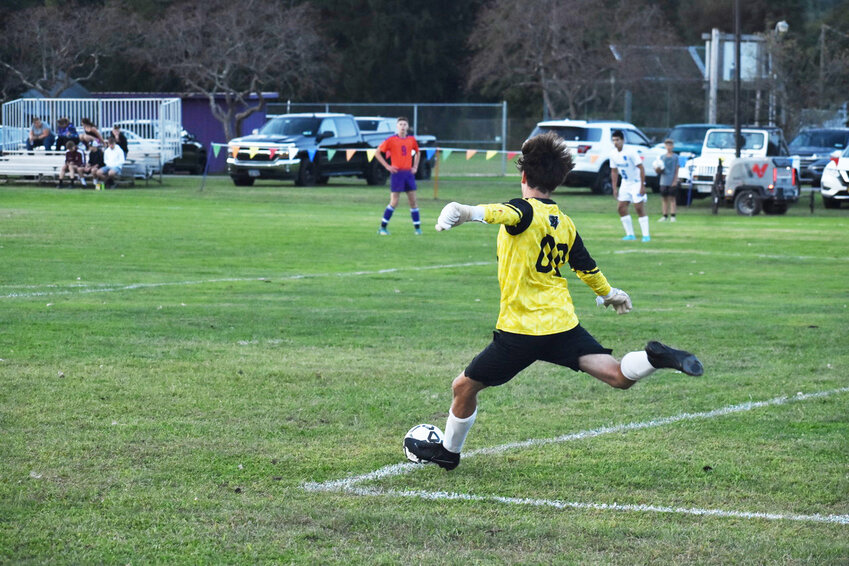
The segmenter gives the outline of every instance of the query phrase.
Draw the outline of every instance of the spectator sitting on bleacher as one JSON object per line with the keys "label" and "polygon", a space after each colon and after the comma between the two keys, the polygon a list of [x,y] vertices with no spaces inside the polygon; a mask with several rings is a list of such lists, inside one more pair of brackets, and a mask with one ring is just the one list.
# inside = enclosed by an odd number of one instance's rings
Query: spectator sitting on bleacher
{"label": "spectator sitting on bleacher", "polygon": [[33,117],[31,127],[26,144],[27,150],[31,150],[35,147],[40,146],[47,150],[52,149],[55,138],[50,129],[45,123],[44,125],[39,117]]}
{"label": "spectator sitting on bleacher", "polygon": [[98,178],[104,180],[107,188],[112,188],[115,184],[115,177],[120,176],[125,160],[124,152],[121,148],[116,146],[116,141],[113,137],[108,140],[108,145],[104,152],[104,161],[105,165],[99,169],[96,174]]}
{"label": "spectator sitting on bleacher", "polygon": [[94,140],[91,145],[87,163],[82,170],[82,175],[90,175],[93,181],[96,177],[96,174],[99,169],[105,165],[104,160],[104,156],[102,148],[97,140]]}
{"label": "spectator sitting on bleacher", "polygon": [[75,177],[79,177],[82,186],[86,186],[86,182],[82,174],[84,166],[84,161],[83,154],[77,149],[76,144],[72,141],[68,141],[65,146],[67,150],[65,154],[65,162],[60,171],[59,176],[59,180],[57,188],[64,188],[64,176],[67,171],[70,175],[70,187],[73,188],[74,186]]}
{"label": "spectator sitting on bleacher", "polygon": [[100,146],[104,146],[105,142],[95,124],[88,118],[81,118],[81,124],[83,125],[84,133],[80,135],[80,140],[88,147],[90,148],[94,140],[98,141]]}
{"label": "spectator sitting on bleacher", "polygon": [[109,139],[115,138],[117,144],[123,151],[126,157],[128,153],[128,143],[127,139],[125,135],[121,130],[119,125],[115,124],[109,134]]}
{"label": "spectator sitting on bleacher", "polygon": [[80,143],[80,138],[74,125],[67,117],[62,117],[57,121],[56,142],[56,150],[60,151],[66,147],[67,142],[72,141],[76,145]]}

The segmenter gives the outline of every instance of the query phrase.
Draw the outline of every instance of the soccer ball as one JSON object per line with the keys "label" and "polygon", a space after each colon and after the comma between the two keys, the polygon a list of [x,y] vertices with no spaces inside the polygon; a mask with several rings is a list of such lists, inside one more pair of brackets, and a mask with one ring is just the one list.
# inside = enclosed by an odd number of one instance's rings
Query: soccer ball
{"label": "soccer ball", "polygon": [[[428,424],[420,424],[411,428],[404,437],[435,443],[441,443],[443,440],[443,434],[441,430],[434,425]],[[407,446],[403,446],[405,456],[410,461],[414,463],[422,463],[424,462],[407,450]]]}
{"label": "soccer ball", "polygon": [[652,165],[653,169],[659,174],[663,173],[664,169],[665,169],[663,160],[659,157],[658,157],[653,161]]}

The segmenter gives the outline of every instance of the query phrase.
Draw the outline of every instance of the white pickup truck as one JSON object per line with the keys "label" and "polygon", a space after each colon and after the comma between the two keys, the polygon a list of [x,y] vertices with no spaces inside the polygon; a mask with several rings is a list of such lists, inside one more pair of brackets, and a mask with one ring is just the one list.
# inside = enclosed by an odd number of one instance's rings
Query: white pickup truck
{"label": "white pickup truck", "polygon": [[[742,141],[740,157],[736,157],[735,133],[733,128],[716,128],[707,131],[700,156],[687,161],[679,176],[681,183],[678,197],[681,204],[693,198],[702,198],[712,196],[728,204],[734,204],[740,214],[756,214],[761,211],[780,214],[786,211],[788,204],[798,200],[798,166],[790,156],[782,131],[774,127],[757,127],[753,128],[742,128],[740,134]],[[723,176],[717,179],[717,171],[721,164]]]}

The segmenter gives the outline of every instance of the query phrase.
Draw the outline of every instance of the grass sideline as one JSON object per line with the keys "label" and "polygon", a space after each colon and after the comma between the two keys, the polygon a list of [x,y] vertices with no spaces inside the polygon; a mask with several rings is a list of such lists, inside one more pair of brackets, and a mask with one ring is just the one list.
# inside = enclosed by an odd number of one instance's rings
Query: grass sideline
{"label": "grass sideline", "polygon": [[[429,183],[419,183],[425,235],[413,236],[405,203],[395,212],[388,239],[375,235],[388,191],[355,181],[305,189],[282,183],[235,189],[226,178],[210,177],[201,193],[198,178],[172,177],[161,187],[100,192],[0,186],[0,503],[0,563],[296,563],[307,564],[480,563],[554,563],[845,564],[849,559],[849,525],[592,508],[554,508],[504,504],[503,498],[807,515],[849,515],[849,427],[847,393],[680,423],[471,457],[450,475],[431,467],[365,484],[376,490],[472,494],[483,500],[444,500],[307,492],[303,484],[350,478],[401,462],[403,432],[420,421],[444,425],[450,381],[487,342],[498,310],[494,227],[473,225],[437,235],[431,226],[445,201],[494,202],[518,196],[517,179],[440,177],[438,202]],[[708,370],[701,380],[664,372],[623,393],[571,371],[538,363],[508,385],[482,393],[480,417],[466,445],[469,451],[770,399],[849,386],[849,353],[843,343],[849,325],[847,211],[793,206],[786,216],[742,218],[726,208],[713,217],[705,200],[681,212],[677,224],[658,224],[659,197],[649,198],[653,242],[623,242],[612,199],[568,188],[555,198],[576,222],[587,246],[610,281],[633,295],[635,311],[622,317],[595,307],[590,291],[570,273],[570,285],[582,323],[618,356],[655,338],[696,351]]]}

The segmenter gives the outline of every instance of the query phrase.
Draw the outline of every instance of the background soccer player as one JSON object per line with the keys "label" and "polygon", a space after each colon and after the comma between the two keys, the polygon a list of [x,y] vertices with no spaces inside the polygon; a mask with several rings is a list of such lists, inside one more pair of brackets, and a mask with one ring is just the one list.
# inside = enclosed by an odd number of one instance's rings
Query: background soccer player
{"label": "background soccer player", "polygon": [[[398,204],[400,192],[406,192],[410,206],[413,225],[416,234],[421,235],[421,227],[420,214],[417,205],[415,175],[420,161],[419,147],[414,137],[407,135],[409,123],[406,117],[398,117],[396,125],[396,134],[383,141],[379,147],[375,157],[391,174],[390,181],[390,202],[385,210],[378,233],[382,235],[389,235],[387,227],[394,211]],[[384,157],[384,153],[390,157],[391,165]]]}
{"label": "background soccer player", "polygon": [[[610,156],[611,178],[614,198],[618,200],[618,212],[626,234],[623,240],[635,240],[633,225],[629,210],[629,203],[634,202],[634,208],[637,213],[642,235],[642,242],[650,241],[649,223],[644,204],[647,200],[645,181],[645,173],[641,158],[635,149],[624,145],[624,133],[620,130],[615,130],[611,135],[611,139],[615,147]],[[617,187],[618,176],[622,178],[621,187]]]}
{"label": "background soccer player", "polygon": [[452,383],[453,397],[442,444],[405,437],[405,447],[420,459],[433,462],[450,471],[459,464],[461,449],[477,415],[477,393],[488,387],[502,385],[536,360],[542,360],[584,372],[616,388],[625,389],[660,368],[672,368],[691,375],[702,375],[702,365],[694,355],[651,341],[644,350],[627,353],[620,363],[579,324],[562,270],[567,266],[597,294],[599,303],[613,307],[619,315],[631,311],[631,302],[627,293],[611,287],[588,252],[573,222],[550,197],[573,166],[572,158],[563,140],[554,133],[546,133],[525,141],[519,163],[522,197],[504,203],[469,206],[454,202],[444,206],[436,226],[437,231],[446,230],[468,221],[501,224],[497,239],[498,277],[501,290],[501,308],[492,341]]}

